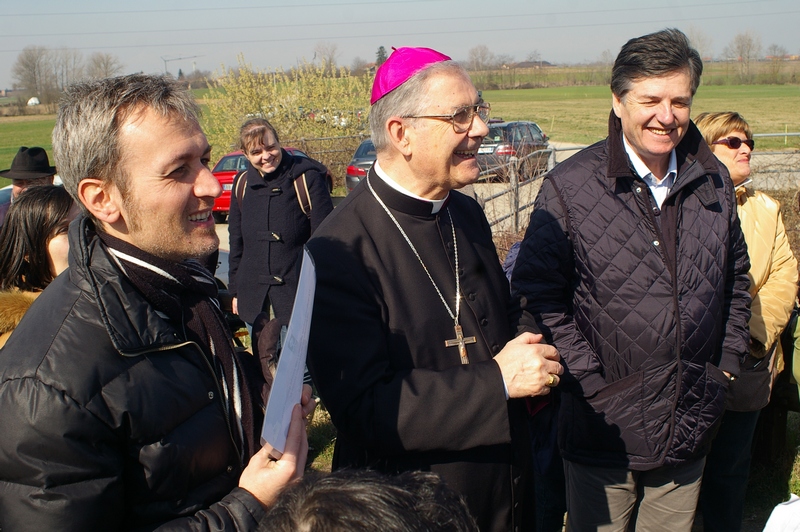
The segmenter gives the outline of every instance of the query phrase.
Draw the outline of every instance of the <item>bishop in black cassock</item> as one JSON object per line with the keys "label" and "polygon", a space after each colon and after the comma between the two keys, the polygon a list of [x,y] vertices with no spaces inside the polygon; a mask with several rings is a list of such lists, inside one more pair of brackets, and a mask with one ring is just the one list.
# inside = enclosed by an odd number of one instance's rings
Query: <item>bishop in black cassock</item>
{"label": "bishop in black cassock", "polygon": [[[512,398],[546,393],[561,371],[554,347],[513,339],[507,311],[509,292],[482,208],[473,199],[452,190],[477,179],[478,171],[474,156],[487,129],[483,121],[488,110],[461,67],[449,62],[427,74],[426,96],[432,103],[415,117],[400,117],[374,104],[372,128],[381,127],[379,116],[386,116],[386,135],[375,137],[379,160],[366,179],[328,216],[307,245],[315,264],[317,283],[307,362],[319,392],[338,431],[333,467],[367,467],[390,473],[412,470],[430,470],[440,475],[450,487],[461,493],[482,531],[528,530],[533,509],[532,489],[525,498],[530,458],[524,400]],[[419,49],[399,49],[384,63],[402,69],[437,52]],[[392,89],[397,76],[386,78],[379,69],[373,90],[373,102]],[[457,306],[457,285],[462,296]],[[521,379],[529,384],[519,389]]]}
{"label": "bishop in black cassock", "polygon": [[372,172],[368,179],[415,245],[447,302],[455,302],[455,262],[449,212],[455,226],[463,297],[460,322],[466,337],[476,336],[476,343],[466,345],[470,364],[462,365],[458,346],[445,347],[446,340],[455,338],[454,324],[417,258],[365,184],[356,188],[308,243],[317,271],[317,285],[309,353],[309,369],[338,432],[333,467],[368,467],[385,471],[430,470],[440,474],[450,486],[464,495],[482,530],[506,530],[512,500],[520,502],[522,511],[533,505],[518,493],[528,454],[524,407],[518,400],[507,401],[500,369],[491,359],[512,336],[506,313],[508,288],[499,263],[486,219],[477,202],[460,193],[451,193],[440,212],[431,215],[431,203],[408,197],[388,186]]}

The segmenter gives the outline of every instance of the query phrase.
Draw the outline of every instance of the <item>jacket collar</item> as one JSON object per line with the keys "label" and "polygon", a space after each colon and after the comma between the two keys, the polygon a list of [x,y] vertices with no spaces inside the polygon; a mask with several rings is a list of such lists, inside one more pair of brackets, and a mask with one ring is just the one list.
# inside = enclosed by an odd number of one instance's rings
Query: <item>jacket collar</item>
{"label": "jacket collar", "polygon": [[[369,183],[365,184],[367,189],[366,193],[371,194],[368,185],[372,185],[375,192],[380,198],[390,209],[414,216],[434,218],[436,215],[432,213],[432,202],[415,198],[407,195],[393,188],[377,175],[374,166],[370,171],[367,177]],[[451,192],[439,211],[441,213],[446,209],[452,195]]]}
{"label": "jacket collar", "polygon": [[113,259],[96,233],[94,222],[82,215],[70,224],[69,232],[70,252],[68,273],[71,282],[84,291],[91,293],[98,308],[102,324],[106,330],[113,345],[122,355],[131,356],[183,343],[174,327],[156,313],[152,307],[133,286]]}
{"label": "jacket collar", "polygon": [[[677,177],[668,197],[673,195],[689,185],[694,186],[694,192],[707,208],[719,201],[714,190],[716,186],[712,181],[712,176],[719,176],[727,172],[711,151],[695,124],[690,121],[687,132],[675,149],[678,171]],[[611,179],[638,179],[625,150],[622,138],[622,130],[621,121],[612,110],[609,117],[609,135],[607,140],[608,160],[607,177]],[[704,181],[695,183],[699,178]]]}

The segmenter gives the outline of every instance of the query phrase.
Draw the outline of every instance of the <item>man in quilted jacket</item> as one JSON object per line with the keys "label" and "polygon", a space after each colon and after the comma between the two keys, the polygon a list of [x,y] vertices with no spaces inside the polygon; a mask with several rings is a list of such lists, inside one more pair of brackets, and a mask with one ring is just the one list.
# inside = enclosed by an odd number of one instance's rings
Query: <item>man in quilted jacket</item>
{"label": "man in quilted jacket", "polygon": [[566,465],[569,530],[691,530],[705,458],[723,412],[728,383],[736,377],[749,343],[748,259],[731,182],[690,119],[690,109],[702,72],[702,61],[681,31],[669,29],[630,40],[622,47],[612,70],[612,108],[608,137],[567,160],[545,176],[513,274],[512,290],[520,303],[520,331],[538,326],[560,352],[565,369],[559,418],[559,446]]}

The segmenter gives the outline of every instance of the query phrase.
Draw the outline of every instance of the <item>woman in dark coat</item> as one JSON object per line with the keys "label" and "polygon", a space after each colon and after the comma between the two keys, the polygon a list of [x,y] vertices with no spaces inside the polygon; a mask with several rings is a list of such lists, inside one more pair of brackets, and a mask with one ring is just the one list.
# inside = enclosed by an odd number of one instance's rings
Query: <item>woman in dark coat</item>
{"label": "woman in dark coat", "polygon": [[[233,297],[233,311],[251,326],[259,312],[264,311],[284,324],[288,323],[297,286],[298,264],[303,246],[317,227],[333,208],[325,177],[327,170],[322,164],[312,159],[292,155],[281,148],[277,133],[267,119],[255,118],[245,122],[240,129],[240,147],[249,161],[248,168],[234,180],[229,217],[230,251],[229,264],[229,289]],[[305,213],[297,192],[297,187],[307,190],[308,206]]]}

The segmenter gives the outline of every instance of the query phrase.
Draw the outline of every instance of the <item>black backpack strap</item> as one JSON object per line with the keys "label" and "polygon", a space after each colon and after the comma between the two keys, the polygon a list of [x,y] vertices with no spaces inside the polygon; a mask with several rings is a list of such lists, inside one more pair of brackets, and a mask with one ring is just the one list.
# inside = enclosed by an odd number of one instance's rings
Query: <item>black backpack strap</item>
{"label": "black backpack strap", "polygon": [[243,178],[247,171],[245,170],[240,172],[234,177],[233,186],[233,194],[236,199],[239,209],[241,212],[243,198],[246,191],[246,178]]}
{"label": "black backpack strap", "polygon": [[305,174],[304,172],[302,175],[296,178],[293,182],[299,205],[304,214],[310,219],[312,206]]}

